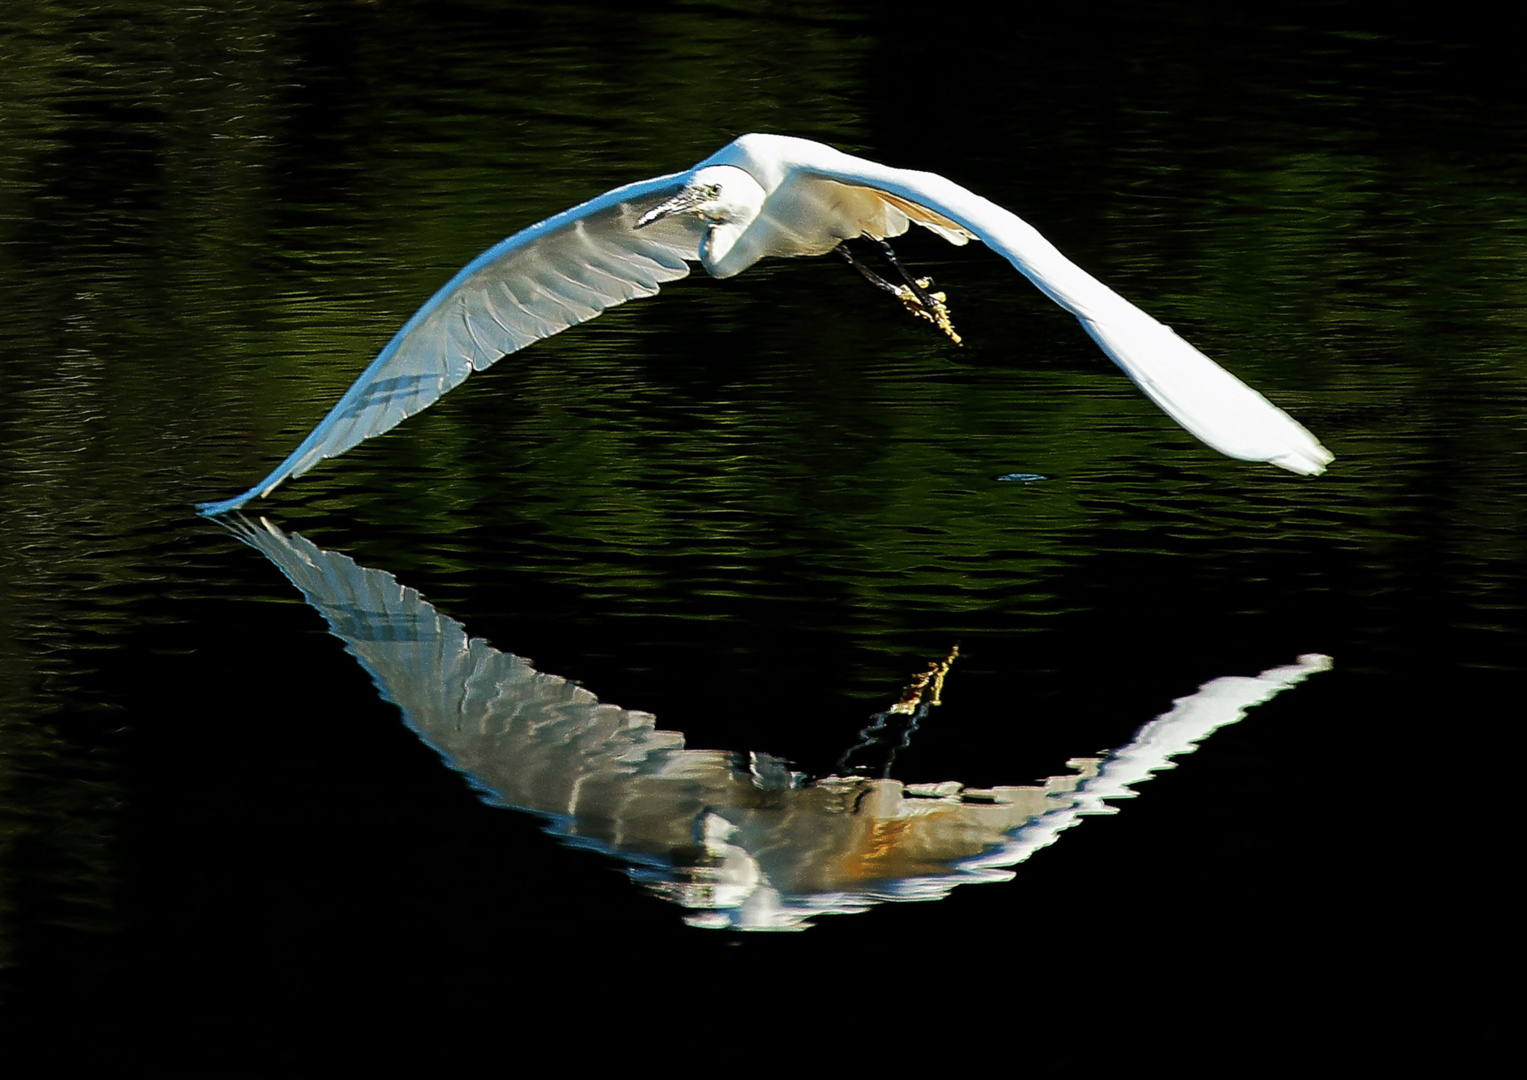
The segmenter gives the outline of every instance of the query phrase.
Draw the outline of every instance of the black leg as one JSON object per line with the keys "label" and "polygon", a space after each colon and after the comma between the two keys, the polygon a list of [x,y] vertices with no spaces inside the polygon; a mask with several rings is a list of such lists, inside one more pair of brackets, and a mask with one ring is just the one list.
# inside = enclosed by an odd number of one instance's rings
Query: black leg
{"label": "black leg", "polygon": [[938,310],[938,306],[926,289],[932,283],[931,279],[915,280],[897,259],[893,250],[886,240],[870,238],[879,246],[882,256],[896,271],[926,311],[931,312]]}
{"label": "black leg", "polygon": [[883,240],[874,240],[880,247],[885,258],[905,281],[904,285],[894,284],[873,271],[858,260],[843,241],[833,250],[870,283],[895,296],[914,314],[932,322],[958,345],[962,340],[954,330],[944,303],[944,294],[928,292],[932,279],[914,279],[896,259],[889,245]]}
{"label": "black leg", "polygon": [[901,290],[868,268],[856,258],[847,246],[847,241],[842,241],[833,251],[840,256],[869,282],[879,288],[894,295],[900,295]]}

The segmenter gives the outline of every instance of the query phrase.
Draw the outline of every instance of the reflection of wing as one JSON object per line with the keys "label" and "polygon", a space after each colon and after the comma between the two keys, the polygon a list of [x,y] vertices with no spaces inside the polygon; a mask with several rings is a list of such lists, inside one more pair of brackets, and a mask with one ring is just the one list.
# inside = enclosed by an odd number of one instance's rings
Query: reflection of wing
{"label": "reflection of wing", "polygon": [[1069,260],[1033,227],[1003,208],[936,174],[885,167],[807,140],[753,135],[741,138],[701,164],[732,164],[748,170],[770,193],[802,173],[845,185],[867,187],[888,197],[914,220],[956,242],[973,235],[1001,254],[1054,301],[1078,317],[1089,334],[1159,407],[1207,445],[1238,459],[1269,462],[1298,473],[1320,473],[1333,457],[1302,425],[1174,333]]}
{"label": "reflection of wing", "polygon": [[690,217],[662,222],[637,232],[630,226],[648,207],[679,189],[683,174],[628,185],[567,211],[504,240],[464,268],[410,319],[314,430],[280,466],[246,493],[226,501],[201,504],[202,513],[219,514],[234,510],[326,458],[337,455],[429,406],[475,371],[483,370],[505,355],[585,321],[622,302],[656,293],[661,283],[684,277],[698,256],[698,223]]}
{"label": "reflection of wing", "polygon": [[564,678],[536,671],[525,659],[493,649],[387,573],[362,567],[346,556],[321,550],[299,535],[288,536],[266,521],[258,528],[239,518],[226,520],[239,537],[269,557],[296,586],[372,676],[384,696],[402,709],[406,721],[424,740],[501,804],[551,813],[572,812],[561,786],[575,787],[589,775],[602,771],[628,773],[648,758],[684,746],[681,734],[656,730],[653,715],[600,703],[596,696]]}
{"label": "reflection of wing", "polygon": [[697,925],[748,928],[798,928],[816,914],[859,911],[884,900],[937,900],[962,883],[1008,880],[1011,867],[1087,814],[1106,811],[1101,798],[1132,794],[1128,788],[1249,708],[1324,666],[1324,658],[1310,658],[1252,679],[1217,679],[1147,726],[1117,755],[1069,762],[1074,771],[1037,785],[968,790],[956,783],[917,786],[851,777],[810,782],[768,754],[684,749],[682,734],[657,729],[654,716],[600,702],[592,693],[477,639],[391,576],[263,524],[225,518],[230,529],[273,561],[323,616],[418,735],[475,784],[487,802],[543,814],[562,839],[621,858],[644,886],[691,910],[687,920]]}
{"label": "reflection of wing", "polygon": [[1131,742],[1103,759],[1066,802],[1014,832],[1004,846],[980,860],[982,865],[1010,866],[1023,861],[1038,850],[1055,842],[1061,832],[1079,823],[1081,816],[1119,812],[1104,800],[1134,797],[1133,785],[1146,781],[1157,771],[1176,767],[1171,758],[1192,752],[1217,729],[1243,719],[1246,711],[1304,680],[1307,676],[1328,670],[1333,663],[1328,656],[1307,653],[1293,664],[1271,669],[1253,677],[1228,676],[1212,680],[1192,694],[1176,700],[1173,709],[1141,727]]}

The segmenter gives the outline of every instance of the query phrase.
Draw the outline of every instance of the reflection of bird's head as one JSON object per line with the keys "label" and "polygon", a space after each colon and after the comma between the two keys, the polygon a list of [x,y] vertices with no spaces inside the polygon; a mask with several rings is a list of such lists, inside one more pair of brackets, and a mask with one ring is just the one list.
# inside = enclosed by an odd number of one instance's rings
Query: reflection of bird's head
{"label": "reflection of bird's head", "polygon": [[733,166],[707,166],[692,174],[677,194],[643,214],[634,225],[638,230],[664,219],[682,215],[693,215],[706,225],[706,234],[702,241],[700,252],[702,262],[714,275],[720,261],[733,246],[738,238],[759,215],[766,197],[766,191],[749,173]]}

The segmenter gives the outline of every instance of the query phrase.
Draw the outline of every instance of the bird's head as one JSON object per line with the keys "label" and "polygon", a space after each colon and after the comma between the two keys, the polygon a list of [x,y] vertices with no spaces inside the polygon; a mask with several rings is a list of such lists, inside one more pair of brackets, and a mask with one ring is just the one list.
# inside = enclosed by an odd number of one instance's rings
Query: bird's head
{"label": "bird's head", "polygon": [[706,234],[701,244],[701,261],[710,272],[719,276],[729,276],[737,271],[718,272],[721,262],[743,232],[760,214],[766,195],[765,190],[748,172],[733,166],[707,166],[692,174],[678,193],[644,213],[633,226],[639,230],[666,218],[690,214],[706,225]]}
{"label": "bird's head", "polygon": [[677,194],[643,214],[634,226],[640,229],[666,218],[690,213],[710,225],[745,223],[753,219],[762,205],[764,189],[744,170],[731,166],[710,166],[696,171]]}

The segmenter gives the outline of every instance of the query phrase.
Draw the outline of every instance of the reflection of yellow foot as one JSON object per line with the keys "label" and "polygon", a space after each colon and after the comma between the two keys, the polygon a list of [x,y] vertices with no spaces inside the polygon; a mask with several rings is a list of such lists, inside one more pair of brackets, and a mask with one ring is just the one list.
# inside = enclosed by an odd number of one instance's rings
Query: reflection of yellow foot
{"label": "reflection of yellow foot", "polygon": [[[888,711],[892,713],[910,714],[923,704],[931,706],[940,705],[944,681],[960,652],[957,644],[951,650],[946,659],[940,663],[929,663],[926,671],[914,675],[911,682],[904,691],[899,702]],[[933,294],[936,300],[939,294]]]}
{"label": "reflection of yellow foot", "polygon": [[[932,322],[956,344],[961,344],[962,340],[953,327],[945,303],[946,295],[942,292],[932,292],[925,294],[934,304],[932,312],[923,304],[915,292],[909,286],[896,286],[896,295],[913,314],[927,319]],[[932,284],[931,278],[924,278],[917,281],[919,287],[926,291]]]}

